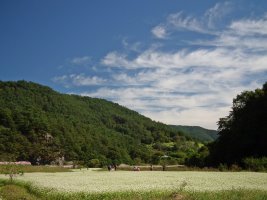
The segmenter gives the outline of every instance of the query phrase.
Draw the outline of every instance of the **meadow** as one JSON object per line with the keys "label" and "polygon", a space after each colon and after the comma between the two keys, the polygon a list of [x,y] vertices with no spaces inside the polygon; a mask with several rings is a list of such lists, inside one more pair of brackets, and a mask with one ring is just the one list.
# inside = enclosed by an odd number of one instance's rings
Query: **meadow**
{"label": "meadow", "polygon": [[23,180],[28,181],[39,187],[52,188],[58,191],[71,192],[106,192],[129,191],[167,190],[172,190],[179,189],[181,185],[185,185],[184,187],[186,190],[209,191],[223,190],[235,188],[236,189],[256,189],[267,190],[267,173],[243,172],[202,172],[186,171],[182,172],[156,171],[142,171],[138,172],[128,171],[114,171],[110,172],[106,171],[98,171],[82,169],[83,170],[75,170],[74,172],[52,173],[27,173],[22,177],[18,177],[18,180]]}
{"label": "meadow", "polygon": [[[113,172],[82,169],[83,170],[75,170],[71,172],[45,173],[27,173],[22,176],[17,176],[15,185],[22,187],[39,199],[180,199],[228,199],[231,195],[231,199],[244,199],[267,199],[267,173],[247,172],[207,172],[185,171],[142,171],[138,172],[128,171],[113,171]],[[7,179],[2,174],[0,179]]]}

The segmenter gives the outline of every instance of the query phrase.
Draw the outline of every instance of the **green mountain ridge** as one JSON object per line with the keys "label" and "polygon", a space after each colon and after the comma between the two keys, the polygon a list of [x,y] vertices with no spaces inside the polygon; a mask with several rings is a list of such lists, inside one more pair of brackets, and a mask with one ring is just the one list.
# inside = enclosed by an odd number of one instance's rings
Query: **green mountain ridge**
{"label": "green mountain ridge", "polygon": [[190,138],[196,139],[202,142],[212,142],[218,138],[218,131],[214,130],[206,129],[199,126],[195,126],[177,125],[169,125],[172,127],[177,130],[182,132],[187,136],[192,137]]}
{"label": "green mountain ridge", "polygon": [[177,163],[181,164],[185,162],[186,158],[197,152],[199,148],[199,142],[193,140],[183,134],[182,132],[162,123],[156,122],[133,111],[119,105],[106,100],[75,95],[61,94],[48,87],[31,82],[23,81],[11,82],[4,82],[0,81],[0,160],[4,161],[9,160],[28,160],[35,164],[48,164],[55,161],[64,155],[65,160],[75,160],[81,162],[97,165],[104,165],[108,163],[159,163],[162,156],[168,155],[168,161],[173,164]]}

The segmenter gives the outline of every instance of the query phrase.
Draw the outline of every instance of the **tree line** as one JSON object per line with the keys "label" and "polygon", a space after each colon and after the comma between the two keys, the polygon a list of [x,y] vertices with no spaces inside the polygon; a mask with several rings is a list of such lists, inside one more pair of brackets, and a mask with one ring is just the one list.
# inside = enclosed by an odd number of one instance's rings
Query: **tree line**
{"label": "tree line", "polygon": [[156,122],[133,111],[114,103],[101,99],[73,95],[61,94],[48,87],[27,81],[5,82],[0,82],[0,161],[14,161],[25,160],[37,164],[49,164],[57,161],[64,156],[64,160],[79,162],[89,166],[104,166],[110,164],[137,164],[144,163],[157,164],[161,163],[168,164],[183,164],[201,167],[212,166],[212,167],[237,165],[241,167],[254,168],[258,166],[267,169],[267,83],[260,89],[253,91],[245,91],[235,97],[229,115],[218,120],[218,131],[219,137],[213,142],[203,144],[203,143],[186,135],[175,127]]}

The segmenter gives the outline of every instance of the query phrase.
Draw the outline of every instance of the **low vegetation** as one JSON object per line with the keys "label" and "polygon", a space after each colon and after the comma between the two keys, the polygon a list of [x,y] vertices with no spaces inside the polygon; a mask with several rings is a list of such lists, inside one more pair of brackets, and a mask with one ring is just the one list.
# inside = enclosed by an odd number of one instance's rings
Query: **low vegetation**
{"label": "low vegetation", "polygon": [[8,184],[1,187],[0,193],[1,197],[5,200],[37,200],[37,198],[28,191],[25,187],[19,186],[15,184]]}
{"label": "low vegetation", "polygon": [[57,166],[42,166],[24,165],[0,165],[0,174],[5,174],[7,175],[13,173],[11,174],[16,174],[18,175],[26,173],[39,172],[47,172],[51,173],[60,172],[68,172],[72,171],[68,168],[65,168]]}
{"label": "low vegetation", "polygon": [[11,184],[8,182],[0,179],[0,196],[5,200],[23,199],[24,200],[91,200],[103,200],[101,199],[110,200],[126,200],[140,200],[144,199],[157,200],[227,200],[231,199],[236,200],[262,200],[267,198],[267,190],[249,189],[229,189],[225,190],[205,191],[194,191],[186,189],[188,183],[182,182],[179,187],[171,190],[159,191],[160,190],[148,191],[126,191],[104,192],[99,193],[79,192],[64,192],[56,191],[49,189],[41,189],[37,187],[32,184],[21,182],[16,181]]}
{"label": "low vegetation", "polygon": [[267,173],[245,172],[206,172],[186,171],[182,172],[166,171],[165,172],[161,171],[114,171],[110,172],[106,171],[95,171],[83,169],[81,170],[76,170],[73,172],[51,173],[27,173],[22,176],[18,176],[15,180],[29,182],[38,187],[39,188],[45,188],[52,191],[67,192],[65,193],[76,192],[103,193],[108,192],[139,191],[173,191],[179,189],[181,185],[186,184],[184,189],[190,191],[212,191],[236,189],[252,189],[267,190]]}

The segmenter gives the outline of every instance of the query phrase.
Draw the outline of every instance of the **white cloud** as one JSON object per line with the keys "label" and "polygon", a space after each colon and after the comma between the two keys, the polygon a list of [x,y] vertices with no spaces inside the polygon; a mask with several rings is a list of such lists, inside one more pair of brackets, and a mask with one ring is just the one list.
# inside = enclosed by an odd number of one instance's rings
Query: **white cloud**
{"label": "white cloud", "polygon": [[[169,15],[166,22],[154,27],[152,32],[156,38],[163,39],[177,31],[181,30],[212,34],[213,36],[205,39],[200,38],[187,44],[189,48],[180,48],[169,50],[151,44],[151,48],[135,51],[134,56],[128,52],[130,46],[126,40],[122,43],[126,50],[121,53],[117,51],[110,52],[100,61],[103,68],[110,69],[108,77],[94,76],[88,76],[81,74],[65,75],[54,79],[59,82],[67,82],[77,86],[84,86],[99,85],[98,89],[82,93],[84,95],[108,99],[137,111],[155,120],[171,124],[199,125],[208,128],[217,129],[216,122],[230,111],[232,100],[237,94],[245,90],[252,90],[261,86],[267,72],[267,15],[257,19],[250,18],[234,20],[227,26],[220,30],[216,29],[218,21],[232,10],[231,3],[217,3],[213,8],[206,11],[202,17],[198,18],[191,16],[186,16],[181,12]],[[196,44],[199,48],[190,48]]]}
{"label": "white cloud", "polygon": [[126,67],[126,66],[130,68],[131,66],[129,65],[131,65],[127,60],[126,55],[120,54],[116,52],[110,52],[112,53],[108,53],[104,58],[105,59],[102,59],[101,63],[108,66],[119,67]]}
{"label": "white cloud", "polygon": [[237,36],[231,33],[227,32],[224,33],[219,36],[219,37],[214,40],[210,41],[204,41],[192,42],[192,43],[204,46],[212,46],[223,47],[240,48],[244,48],[254,50],[252,51],[259,50],[267,50],[267,38],[248,37],[242,36],[244,37]]}
{"label": "white cloud", "polygon": [[[82,95],[94,97],[98,97],[112,100],[131,109],[136,110],[149,117],[155,120],[170,124],[198,125],[212,129],[217,129],[216,123],[220,118],[227,115],[231,106],[233,96],[234,97],[243,90],[254,89],[259,86],[256,82],[248,86],[242,86],[234,80],[229,84],[225,83],[221,84],[209,82],[207,76],[206,81],[203,85],[193,81],[189,77],[188,79],[184,77],[184,83],[179,86],[173,90],[173,93],[163,88],[155,86],[137,87],[132,86],[115,88],[112,89],[108,87],[101,88],[94,92],[81,93]],[[193,92],[192,96],[187,94],[187,93]]]}
{"label": "white cloud", "polygon": [[67,80],[68,78],[68,76],[67,75],[63,75],[63,76],[54,77],[52,80],[55,82],[60,82],[61,83]]}
{"label": "white cloud", "polygon": [[170,14],[167,19],[167,24],[165,25],[169,27],[169,29],[187,30],[199,32],[203,33],[207,33],[208,32],[204,25],[204,23],[200,20],[192,16],[188,16],[184,17],[182,12],[177,12],[179,13]]}
{"label": "white cloud", "polygon": [[165,28],[163,26],[159,25],[155,27],[151,30],[151,31],[153,35],[157,38],[163,39],[167,37],[167,33]]}
{"label": "white cloud", "polygon": [[82,56],[84,57],[76,57],[71,60],[70,63],[77,65],[82,65],[87,64],[91,62],[91,57],[87,56]]}
{"label": "white cloud", "polygon": [[128,38],[123,38],[122,40],[122,44],[124,48],[128,51],[139,52],[141,51],[141,46],[142,46],[141,42],[137,42],[131,43],[126,39]]}
{"label": "white cloud", "polygon": [[[141,78],[139,75],[138,75],[130,76],[130,75],[123,73],[119,73],[121,74],[113,74],[112,76],[114,80],[114,81],[118,82],[119,85],[125,85],[127,86],[132,85],[136,85],[136,86],[140,85],[144,85],[146,83],[143,81],[141,81],[137,80]],[[136,77],[138,76],[138,78]]]}
{"label": "white cloud", "polygon": [[96,76],[88,77],[82,74],[76,75],[77,74],[73,74],[69,76],[72,81],[74,85],[79,86],[86,86],[97,85],[101,85],[106,82],[106,80],[102,78]]}
{"label": "white cloud", "polygon": [[188,110],[178,111],[175,109],[167,110],[158,112],[148,111],[144,112],[144,116],[145,115],[149,117],[158,121],[164,122],[167,124],[179,124],[186,125],[197,126],[201,125],[207,128],[214,129],[216,129],[216,126],[214,124],[214,119],[218,120],[219,118],[227,115],[229,113],[225,110],[229,109],[229,107],[222,107],[216,108],[193,108]]}
{"label": "white cloud", "polygon": [[263,18],[259,19],[246,19],[235,21],[232,24],[231,22],[230,28],[235,34],[243,36],[263,36],[267,36],[267,14],[265,14],[265,15]]}
{"label": "white cloud", "polygon": [[233,10],[233,6],[232,3],[228,2],[220,2],[215,4],[215,6],[209,9],[201,16],[185,15],[182,11],[175,13],[170,14],[167,18],[165,23],[161,23],[161,24],[154,27],[151,31],[155,37],[163,39],[166,38],[168,32],[174,32],[182,30],[187,31],[191,31],[205,34],[216,35],[220,32],[215,30],[220,21],[228,14]]}
{"label": "white cloud", "polygon": [[[137,56],[129,58],[127,54],[122,54],[118,52],[110,52],[103,58],[102,62],[105,66],[117,68],[124,73],[113,74],[113,81],[120,83],[122,87],[112,88],[102,88],[94,92],[88,93],[86,95],[111,99],[125,106],[138,111],[152,119],[170,124],[179,124],[200,125],[209,128],[216,128],[216,123],[220,118],[228,114],[232,103],[232,99],[239,93],[245,90],[252,90],[260,86],[261,82],[254,79],[261,74],[267,73],[267,40],[265,36],[265,16],[259,20],[245,19],[232,21],[224,30],[216,31],[215,38],[206,40],[194,41],[188,44],[197,44],[201,46],[196,49],[180,49],[169,51],[163,51],[159,48],[150,48],[139,53]],[[169,16],[168,22],[177,28],[181,28],[201,32],[204,26],[197,19],[190,17],[183,18],[181,13]],[[216,10],[222,9],[223,6],[219,4],[205,13],[207,18],[220,18],[221,15],[216,16]],[[254,27],[253,32],[251,27]]]}
{"label": "white cloud", "polygon": [[217,23],[225,16],[230,13],[233,9],[233,7],[232,3],[228,2],[218,2],[220,3],[216,3],[214,7],[211,8],[206,11],[204,16],[204,20],[207,21],[207,24],[209,28],[216,28]]}
{"label": "white cloud", "polygon": [[205,46],[210,46],[230,48],[234,49],[249,50],[253,53],[261,51],[267,51],[267,15],[266,15],[259,19],[249,19],[251,18],[232,21],[230,25],[220,32],[215,39],[211,40],[194,41],[189,43]]}
{"label": "white cloud", "polygon": [[[217,85],[216,92],[209,92],[201,94],[188,95],[185,93],[171,93],[163,88],[151,87],[144,87],[140,88],[134,87],[109,89],[108,87],[99,89],[96,92],[84,93],[82,95],[105,98],[111,99],[114,101],[131,109],[139,111],[143,114],[155,120],[170,124],[200,125],[209,128],[216,129],[216,123],[220,117],[223,117],[227,115],[230,107],[232,99],[238,92],[242,91],[245,87],[241,88],[237,86],[229,88]],[[209,87],[197,88],[202,92]],[[184,91],[184,85],[176,89],[178,90]],[[256,85],[249,86],[253,89]],[[190,90],[190,85],[186,88]],[[191,80],[187,80],[188,83]]]}
{"label": "white cloud", "polygon": [[79,86],[87,86],[102,85],[106,83],[108,81],[100,77],[94,76],[86,76],[83,74],[72,74],[70,75],[66,75],[55,77],[53,79],[54,82],[58,82],[62,84],[66,87]]}
{"label": "white cloud", "polygon": [[[116,52],[112,52],[106,55],[102,61],[103,64],[110,67],[123,68],[129,69],[146,68],[167,68],[178,69],[195,66],[210,68],[208,67],[218,68],[241,67],[244,69],[250,69],[251,67],[255,67],[251,70],[261,70],[266,69],[266,61],[267,57],[263,55],[254,54],[245,52],[239,49],[234,49],[230,50],[227,48],[216,48],[214,49],[200,49],[191,51],[183,50],[179,50],[176,52],[163,52],[155,50],[147,50],[140,54],[135,58],[131,60],[127,59],[126,55],[120,54]],[[254,66],[254,63],[257,63],[257,66]]]}

